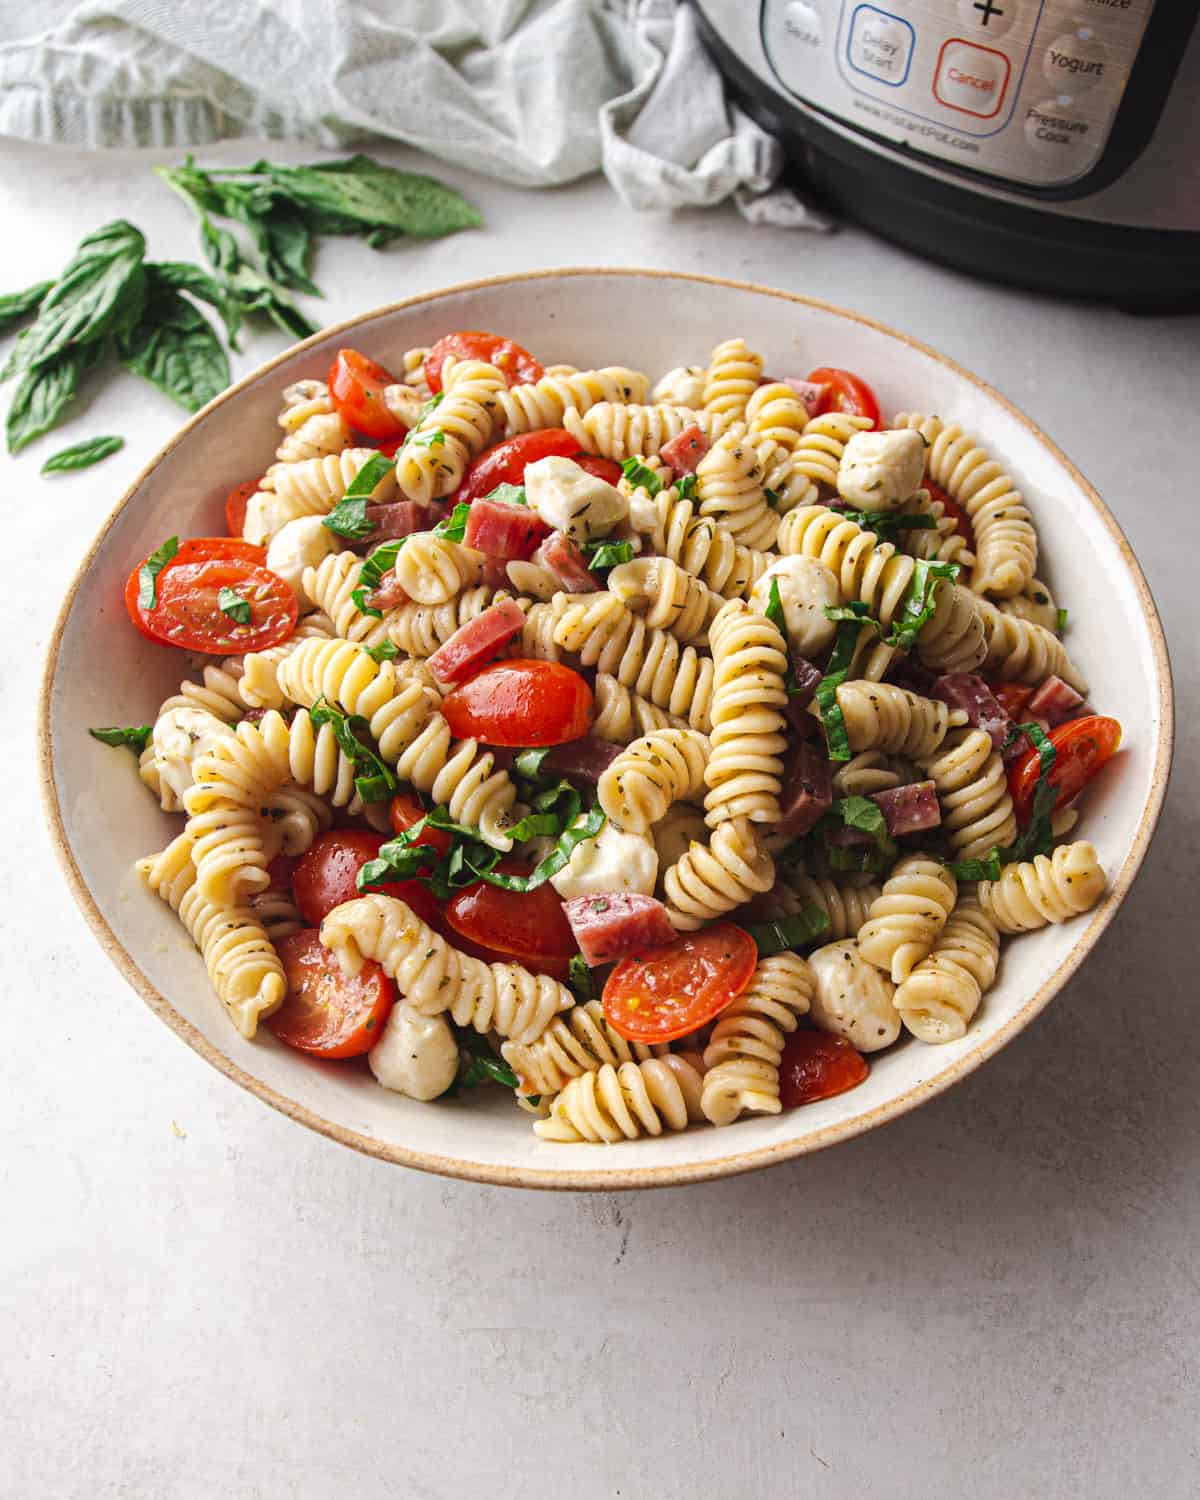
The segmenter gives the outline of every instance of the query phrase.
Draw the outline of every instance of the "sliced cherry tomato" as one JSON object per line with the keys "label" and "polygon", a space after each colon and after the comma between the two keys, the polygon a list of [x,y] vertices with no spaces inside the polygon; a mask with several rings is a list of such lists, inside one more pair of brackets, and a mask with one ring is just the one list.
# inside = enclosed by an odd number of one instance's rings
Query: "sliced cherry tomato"
{"label": "sliced cherry tomato", "polygon": [[586,472],[615,486],[622,477],[622,466],[615,461],[601,456],[579,452],[572,456],[575,463]]}
{"label": "sliced cherry tomato", "polygon": [[[387,840],[382,834],[360,829],[338,829],[320,835],[301,858],[293,877],[292,886],[295,903],[305,921],[316,926],[336,907],[361,895],[356,883],[358,872],[367,862],[378,857],[380,848]],[[429,922],[438,915],[435,899],[426,887],[415,880],[382,883],[372,886],[371,890],[403,901],[423,920]]]}
{"label": "sliced cherry tomato", "polygon": [[994,696],[1012,720],[1020,721],[1027,705],[1035,690],[1034,687],[1012,682],[990,682],[989,685]]}
{"label": "sliced cherry tomato", "polygon": [[492,365],[504,375],[509,386],[537,381],[544,375],[544,367],[531,353],[510,339],[480,331],[460,331],[444,336],[434,344],[424,361],[425,378],[432,392],[437,393],[442,389],[442,368],[448,355],[458,360],[481,360]]}
{"label": "sliced cherry tomato", "polygon": [[336,408],[346,422],[357,431],[369,437],[384,440],[403,438],[407,428],[390,410],[382,397],[386,387],[397,383],[395,378],[386,368],[353,349],[342,349],[337,352],[328,376],[330,394]]}
{"label": "sliced cherry tomato", "polygon": [[968,548],[973,552],[976,548],[976,541],[972,522],[966,509],[953,499],[945,489],[927,477],[922,480],[922,486],[929,494],[931,499],[941,502],[945,514],[954,520],[957,534],[963,538]]}
{"label": "sliced cherry tomato", "polygon": [[794,1033],[786,1043],[779,1066],[780,1099],[786,1110],[848,1091],[864,1081],[870,1072],[866,1061],[844,1037],[819,1031],[802,1030]]}
{"label": "sliced cherry tomato", "polygon": [[833,367],[819,367],[806,377],[810,383],[828,386],[828,392],[813,415],[817,416],[832,412],[870,418],[874,430],[881,427],[881,412],[876,396],[868,384],[852,372]]}
{"label": "sliced cherry tomato", "polygon": [[[409,793],[401,792],[392,798],[389,811],[392,828],[397,835],[406,831],[423,818],[427,811],[416,797]],[[412,843],[416,845],[432,847],[440,855],[449,854],[453,836],[447,831],[426,826]]]}
{"label": "sliced cherry tomato", "polygon": [[378,963],[368,961],[353,978],[344,974],[335,956],[321,944],[318,931],[310,927],[281,938],[275,944],[288,981],[288,990],[281,1007],[263,1023],[279,1040],[306,1053],[330,1059],[355,1057],[367,1053],[379,1038],[395,1000],[395,987]]}
{"label": "sliced cherry tomato", "polygon": [[241,538],[244,529],[245,519],[249,500],[259,489],[261,480],[247,480],[229,492],[225,502],[225,512],[227,527],[230,537]]}
{"label": "sliced cherry tomato", "polygon": [[[470,941],[476,950],[485,950],[489,959],[519,963],[535,971],[565,979],[571,958],[578,948],[562,908],[562,899],[549,882],[526,893],[514,892],[480,881],[457,892],[445,910],[446,921],[453,933]],[[506,874],[528,874],[528,867],[515,860],[501,860],[497,868]]]}
{"label": "sliced cherry tomato", "polygon": [[482,453],[467,469],[454,500],[467,502],[488,494],[501,484],[522,485],[526,465],[550,456],[575,457],[579,452],[579,442],[573,435],[561,428],[546,428],[523,434],[496,444]]}
{"label": "sliced cherry tomato", "polygon": [[[1116,752],[1120,744],[1122,732],[1119,722],[1109,717],[1090,715],[1058,725],[1047,737],[1056,750],[1056,760],[1046,780],[1058,790],[1054,808],[1059,809],[1070,803]],[[1036,748],[1031,748],[1012,762],[1008,771],[1009,786],[1018,820],[1022,826],[1029,822],[1032,811],[1034,792],[1040,775],[1040,758]]]}
{"label": "sliced cherry tomato", "polygon": [[[261,650],[286,640],[294,631],[298,610],[296,596],[285,581],[261,565],[234,557],[200,562],[174,561],[158,574],[154,609],[144,610],[138,600],[138,568],[131,575],[125,590],[126,607],[136,627],[152,640],[190,650],[219,656]],[[250,623],[243,624],[221,610],[219,599],[226,588],[250,605]],[[235,544],[222,538],[227,547]]]}
{"label": "sliced cherry tomato", "polygon": [[629,1040],[651,1043],[670,1041],[689,1034],[709,1021],[741,994],[749,983],[757,962],[757,947],[752,937],[731,923],[721,923],[692,934],[683,935],[672,944],[620,961],[602,991],[605,1015],[617,1033]]}
{"label": "sliced cherry tomato", "polygon": [[[181,543],[175,556],[159,574],[159,581],[168,569],[182,563],[234,559],[265,567],[266,551],[233,536],[213,538],[190,538]],[[134,568],[127,581],[124,593],[126,608],[131,620],[144,636],[161,643],[161,638],[149,616],[144,617],[137,603],[140,586],[140,570],[146,559]]]}
{"label": "sliced cherry tomato", "polygon": [[531,747],[557,745],[585,736],[592,718],[593,693],[581,674],[557,662],[517,659],[491,665],[446,696],[441,710],[454,736],[482,740],[490,745]]}
{"label": "sliced cherry tomato", "polygon": [[267,865],[267,872],[270,879],[270,889],[277,891],[290,891],[295,871],[300,861],[300,856],[278,854]]}

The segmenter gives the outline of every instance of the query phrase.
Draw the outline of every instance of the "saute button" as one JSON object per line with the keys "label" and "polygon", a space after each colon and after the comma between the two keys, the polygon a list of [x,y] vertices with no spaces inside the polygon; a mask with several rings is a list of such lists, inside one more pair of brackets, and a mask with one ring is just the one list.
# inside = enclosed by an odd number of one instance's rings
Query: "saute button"
{"label": "saute button", "polygon": [[985,119],[993,117],[999,112],[1006,90],[1010,72],[1010,62],[1002,52],[974,45],[958,38],[943,43],[933,84],[934,96],[947,107]]}
{"label": "saute button", "polygon": [[811,47],[819,46],[823,38],[822,18],[817,6],[805,0],[792,0],[784,9],[784,30],[794,40]]}
{"label": "saute button", "polygon": [[1092,28],[1084,26],[1074,33],[1062,36],[1048,46],[1043,62],[1043,75],[1056,87],[1077,96],[1104,81],[1112,66],[1107,51],[1095,38]]}

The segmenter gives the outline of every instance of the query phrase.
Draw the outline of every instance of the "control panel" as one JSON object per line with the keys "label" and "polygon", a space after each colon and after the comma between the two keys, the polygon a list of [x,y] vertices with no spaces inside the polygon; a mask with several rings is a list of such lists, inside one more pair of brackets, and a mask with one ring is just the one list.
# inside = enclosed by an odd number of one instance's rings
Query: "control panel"
{"label": "control panel", "polygon": [[762,0],[762,34],[765,53],[783,87],[804,102],[861,129],[973,170],[1034,187],[1061,187],[1082,178],[1101,156],[1155,0]]}

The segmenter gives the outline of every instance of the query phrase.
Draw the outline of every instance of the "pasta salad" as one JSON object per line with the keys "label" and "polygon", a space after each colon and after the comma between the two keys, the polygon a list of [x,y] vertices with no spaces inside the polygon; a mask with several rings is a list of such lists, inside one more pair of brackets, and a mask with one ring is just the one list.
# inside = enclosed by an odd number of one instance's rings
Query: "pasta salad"
{"label": "pasta salad", "polygon": [[150,724],[91,732],[137,753],[142,782],[181,826],[171,842],[136,868],[191,935],[232,1023],[330,1061],[364,1056],[382,1086],[427,1101],[486,1083],[508,1088],[546,1142],[614,1142],[798,1107],[861,1084],[871,1055],[894,1045],[951,1045],[966,1034],[998,972],[1001,939],[1086,913],[1106,889],[1093,845],[1074,837],[1080,793],[1119,747],[1120,725],[1088,707],[1086,683],[1063,641],[1067,618],[1039,574],[1038,536],[1028,502],[979,439],[933,414],[905,411],[886,423],[868,383],[833,366],[777,380],[740,338],[657,380],[628,367],[548,367],[511,339],[465,330],[383,365],[343,348],[324,381],[302,380],[282,392],[276,462],[227,498],[227,537],[169,538],[131,570],[124,598],[132,623],[155,644],[191,653],[192,669]]}

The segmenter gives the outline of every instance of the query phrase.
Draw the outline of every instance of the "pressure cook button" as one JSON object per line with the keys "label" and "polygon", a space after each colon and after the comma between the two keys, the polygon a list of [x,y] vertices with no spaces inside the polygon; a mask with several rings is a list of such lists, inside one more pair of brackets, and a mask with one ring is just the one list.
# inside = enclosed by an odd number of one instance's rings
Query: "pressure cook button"
{"label": "pressure cook button", "polygon": [[1095,38],[1092,28],[1083,25],[1075,33],[1062,36],[1048,47],[1043,62],[1043,74],[1052,85],[1076,96],[1104,81],[1112,66],[1106,49]]}
{"label": "pressure cook button", "polygon": [[1002,36],[1009,31],[1017,18],[1018,0],[959,0],[959,15],[962,23],[972,34],[984,38]]}
{"label": "pressure cook button", "polygon": [[1055,100],[1048,100],[1027,108],[1024,128],[1027,141],[1043,157],[1060,160],[1066,165],[1076,160],[1082,163],[1088,152],[1089,124]]}
{"label": "pressure cook button", "polygon": [[995,116],[1001,108],[1010,73],[1010,63],[1004,53],[953,38],[942,45],[933,84],[934,95],[940,103],[952,109],[986,119]]}
{"label": "pressure cook button", "polygon": [[907,78],[912,56],[914,37],[913,27],[903,19],[870,5],[860,4],[854,11],[847,47],[848,62],[854,69],[893,87],[901,85]]}

